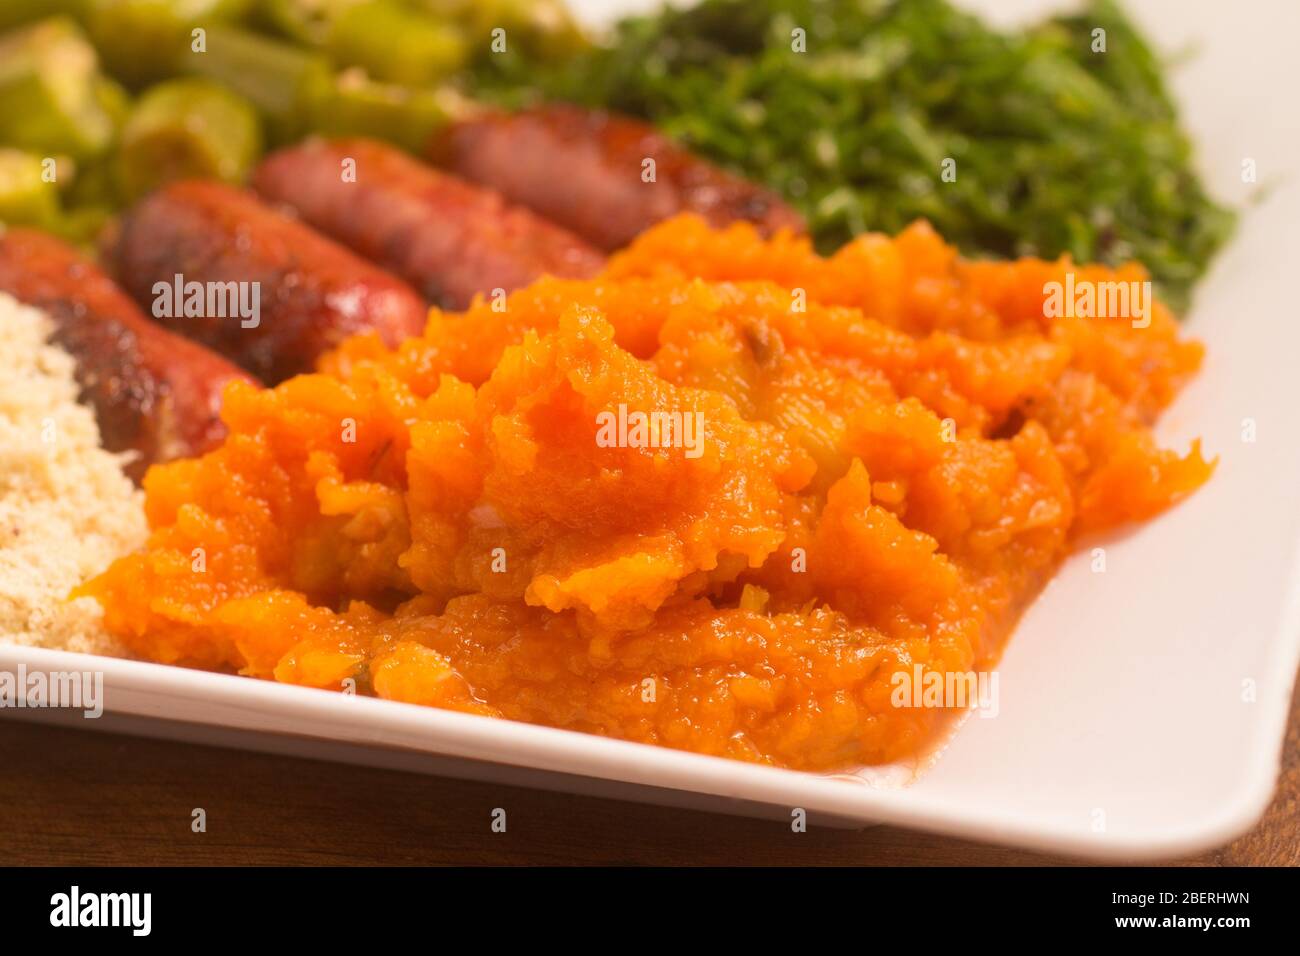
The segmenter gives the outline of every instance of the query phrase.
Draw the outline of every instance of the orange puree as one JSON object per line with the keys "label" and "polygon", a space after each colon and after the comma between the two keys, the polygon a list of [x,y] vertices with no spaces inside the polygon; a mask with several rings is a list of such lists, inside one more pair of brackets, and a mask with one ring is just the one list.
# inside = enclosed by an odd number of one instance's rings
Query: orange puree
{"label": "orange puree", "polygon": [[1148,428],[1202,359],[1158,302],[1144,329],[1125,319],[1044,318],[1044,285],[1075,271],[1075,283],[1145,280],[1140,266],[1115,270],[1039,261],[966,263],[923,222],[895,238],[867,235],[826,259],[788,235],[766,242],[743,224],[719,232],[682,217],[650,230],[593,281],[541,280],[498,304],[480,300],[465,314],[432,313],[425,335],[390,351],[374,338],[351,339],[310,374],[265,391],[234,383],[224,397],[229,440],[206,457],[152,468],[145,482],[152,535],[145,552],[124,557],[84,589],[104,604],[108,628],[143,657],[329,689],[354,685],[361,693],[797,768],[828,769],[893,760],[921,750],[951,710],[892,706],[895,672],[961,672],[991,667],[1016,617],[1082,535],[1153,515],[1198,487],[1212,471],[1195,445],[1185,457],[1157,448]]}

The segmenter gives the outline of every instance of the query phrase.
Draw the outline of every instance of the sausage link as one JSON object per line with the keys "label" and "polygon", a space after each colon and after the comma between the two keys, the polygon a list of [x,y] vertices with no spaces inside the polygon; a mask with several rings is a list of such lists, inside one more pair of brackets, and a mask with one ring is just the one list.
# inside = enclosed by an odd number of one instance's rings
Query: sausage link
{"label": "sausage link", "polygon": [[[693,212],[717,227],[736,221],[749,221],[767,236],[784,228],[801,234],[805,227],[800,215],[772,192],[697,157],[649,125],[623,116],[560,103],[509,114],[491,113],[456,123],[435,137],[428,150],[430,160],[460,176],[500,192],[508,200],[530,208],[606,251],[623,247],[647,227],[679,213]],[[648,181],[648,159],[654,159],[654,181]]]}
{"label": "sausage link", "polygon": [[48,314],[56,326],[54,341],[74,356],[82,401],[94,409],[106,450],[137,453],[126,469],[137,482],[150,464],[202,454],[219,444],[226,432],[219,416],[222,388],[232,380],[253,381],[233,365],[199,345],[171,333],[147,319],[127,296],[98,268],[55,237],[31,230],[12,228],[0,233],[0,290]]}
{"label": "sausage link", "polygon": [[[573,235],[521,208],[511,207],[496,195],[433,169],[391,147],[373,140],[312,141],[279,151],[266,159],[255,172],[252,185],[265,199],[289,205],[306,222],[408,280],[442,308],[465,309],[476,293],[516,289],[544,274],[580,279],[595,274],[604,264],[600,253]],[[355,177],[342,175],[347,162],[355,162]]]}
{"label": "sausage link", "polygon": [[185,181],[172,184],[148,196],[126,214],[108,255],[124,288],[161,323],[213,348],[271,385],[314,368],[315,358],[354,333],[374,331],[390,346],[423,331],[428,309],[408,285],[293,219],[262,204],[251,192],[215,182]]}

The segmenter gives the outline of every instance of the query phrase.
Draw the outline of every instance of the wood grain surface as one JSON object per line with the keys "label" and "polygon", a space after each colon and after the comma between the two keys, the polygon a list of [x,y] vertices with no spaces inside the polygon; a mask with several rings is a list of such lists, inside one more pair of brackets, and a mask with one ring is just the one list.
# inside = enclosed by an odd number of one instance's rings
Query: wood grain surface
{"label": "wood grain surface", "polygon": [[[804,834],[791,833],[790,825],[531,790],[27,724],[0,719],[0,852],[8,865],[475,864],[949,865],[1056,864],[1071,860],[885,827],[851,831],[812,827]],[[1300,695],[1293,697],[1282,775],[1274,801],[1256,829],[1226,847],[1182,863],[1194,865],[1300,865]],[[492,833],[489,817],[494,807],[507,807],[507,833]],[[200,806],[207,813],[207,833],[191,832],[192,810]]]}

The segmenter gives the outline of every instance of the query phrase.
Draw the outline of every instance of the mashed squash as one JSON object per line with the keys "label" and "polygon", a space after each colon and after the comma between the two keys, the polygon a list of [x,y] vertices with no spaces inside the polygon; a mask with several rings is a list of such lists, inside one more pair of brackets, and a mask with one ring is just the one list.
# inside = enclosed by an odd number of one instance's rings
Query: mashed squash
{"label": "mashed squash", "polygon": [[892,706],[894,673],[957,673],[991,667],[1018,615],[1081,536],[1150,517],[1194,490],[1212,471],[1195,446],[1185,457],[1156,447],[1148,427],[1201,361],[1158,302],[1143,329],[1126,319],[1045,318],[1045,282],[1145,280],[1138,266],[1115,271],[1060,262],[965,263],[923,223],[896,237],[866,236],[825,259],[791,236],[765,241],[744,225],[717,232],[687,216],[653,228],[592,281],[544,279],[500,302],[480,300],[465,314],[432,313],[425,335],[389,350],[373,337],[351,339],[310,374],[268,390],[232,384],[224,401],[229,440],[207,457],[152,468],[145,481],[150,542],[83,589],[104,604],[106,626],[138,654],[165,661],[514,719],[761,762],[822,771],[914,755],[933,739],[949,710]]}

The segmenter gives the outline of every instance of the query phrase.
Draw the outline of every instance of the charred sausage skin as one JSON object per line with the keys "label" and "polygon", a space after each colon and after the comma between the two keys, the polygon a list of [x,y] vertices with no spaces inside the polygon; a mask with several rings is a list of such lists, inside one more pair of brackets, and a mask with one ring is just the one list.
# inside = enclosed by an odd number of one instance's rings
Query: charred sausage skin
{"label": "charred sausage skin", "polygon": [[[496,194],[456,179],[379,142],[357,139],[330,141],[315,140],[277,152],[266,159],[254,174],[253,187],[267,200],[291,206],[302,220],[403,277],[443,309],[464,309],[476,294],[515,290],[544,274],[573,278],[590,277],[603,267],[603,255],[581,239],[526,210],[508,205]],[[355,176],[346,180],[341,171],[354,162]]]}
{"label": "charred sausage skin", "polygon": [[202,454],[219,444],[226,432],[219,416],[222,388],[232,380],[253,381],[246,374],[208,349],[165,330],[148,319],[105,273],[57,238],[32,230],[11,228],[0,233],[0,290],[27,304],[45,311],[56,325],[54,341],[74,356],[82,401],[94,408],[104,447],[113,452],[136,452],[136,456],[127,466],[128,474],[138,482],[150,464]]}
{"label": "charred sausage skin", "polygon": [[[700,159],[649,125],[621,115],[564,104],[552,104],[512,113],[493,113],[458,122],[435,137],[428,150],[429,159],[451,172],[500,192],[506,199],[529,208],[607,251],[621,248],[647,227],[681,212],[697,213],[715,227],[748,220],[767,236],[784,228],[802,234],[805,225],[798,213],[770,191]],[[648,181],[648,159],[654,159],[654,181]]]}
{"label": "charred sausage skin", "polygon": [[[421,298],[406,284],[293,219],[264,205],[251,192],[215,182],[185,181],[172,184],[146,197],[125,215],[108,255],[125,290],[161,323],[207,345],[270,384],[313,369],[316,357],[355,333],[375,332],[390,346],[423,331],[427,310]],[[199,289],[232,289],[230,283],[243,284],[242,293],[250,303],[255,290],[259,313],[253,320],[205,309],[203,316],[186,315],[174,300],[170,309],[156,309],[160,295],[170,300],[179,275],[182,289],[192,282]]]}

